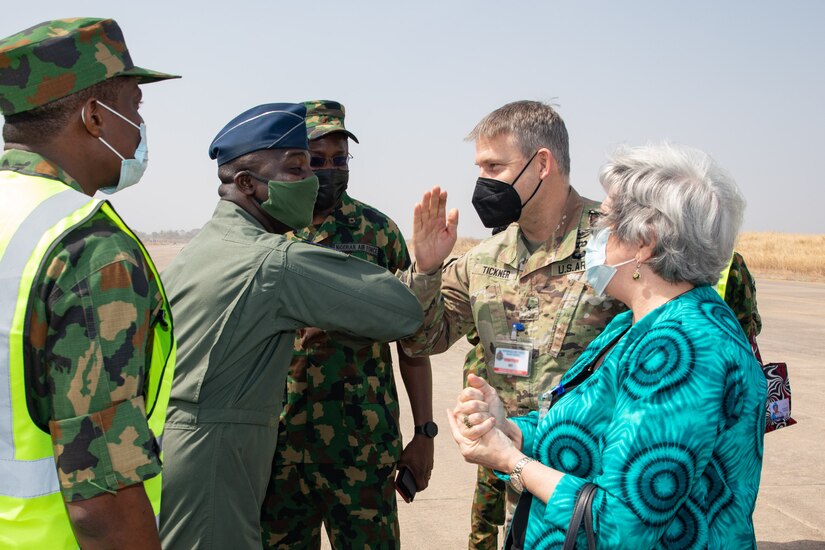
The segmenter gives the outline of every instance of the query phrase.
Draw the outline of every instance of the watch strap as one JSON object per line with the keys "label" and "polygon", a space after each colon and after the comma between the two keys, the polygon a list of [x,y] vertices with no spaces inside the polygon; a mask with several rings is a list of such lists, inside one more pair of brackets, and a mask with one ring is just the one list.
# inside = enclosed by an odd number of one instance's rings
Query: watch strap
{"label": "watch strap", "polygon": [[535,461],[533,458],[525,456],[517,462],[509,476],[509,480],[512,487],[518,492],[522,492],[524,488],[521,476],[523,469],[531,462]]}
{"label": "watch strap", "polygon": [[[438,433],[438,428],[436,423],[432,421],[428,421],[420,425],[414,426],[414,433],[418,435],[422,435],[429,438],[434,438]],[[427,429],[428,427],[432,427],[430,431],[434,432],[431,436]]]}

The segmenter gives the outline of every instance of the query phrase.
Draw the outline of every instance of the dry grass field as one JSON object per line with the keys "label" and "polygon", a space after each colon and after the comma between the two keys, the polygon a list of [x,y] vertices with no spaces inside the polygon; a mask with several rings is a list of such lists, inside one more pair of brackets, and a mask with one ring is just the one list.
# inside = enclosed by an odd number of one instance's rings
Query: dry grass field
{"label": "dry grass field", "polygon": [[[810,235],[779,233],[756,232],[741,234],[736,247],[743,256],[749,268],[756,276],[764,278],[800,281],[810,281],[825,282],[825,235]],[[462,254],[478,243],[479,239],[459,238],[453,251],[456,256]]]}
{"label": "dry grass field", "polygon": [[[754,232],[741,234],[736,248],[744,257],[748,266],[755,276],[759,278],[815,282],[825,282],[825,235],[810,235],[779,233]],[[178,253],[185,243],[159,240],[145,241],[161,270]],[[453,255],[461,255],[477,244],[479,239],[459,237],[453,251]],[[412,244],[407,242],[411,249]]]}
{"label": "dry grass field", "polygon": [[825,281],[825,235],[812,235],[760,232],[762,233],[743,233],[740,237],[736,248],[743,256],[749,268],[754,274],[768,278],[801,281]]}

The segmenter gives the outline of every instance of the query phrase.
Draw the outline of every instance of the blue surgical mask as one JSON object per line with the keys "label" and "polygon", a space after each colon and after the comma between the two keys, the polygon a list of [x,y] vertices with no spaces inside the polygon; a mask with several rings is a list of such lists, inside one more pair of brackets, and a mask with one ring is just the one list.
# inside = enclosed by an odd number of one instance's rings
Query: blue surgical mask
{"label": "blue surgical mask", "polygon": [[615,275],[618,267],[634,261],[634,257],[612,266],[605,264],[606,260],[606,248],[611,232],[610,228],[605,228],[594,235],[592,235],[586,246],[585,252],[586,276],[588,282],[594,290],[597,296],[603,295],[606,288],[609,283]]}
{"label": "blue surgical mask", "polygon": [[[125,121],[138,130],[140,134],[140,141],[134,153],[134,158],[125,158],[106,141],[101,137],[97,138],[121,159],[121,166],[118,185],[101,188],[100,191],[105,194],[112,194],[122,190],[135,184],[141,179],[148,165],[148,144],[146,134],[146,127],[144,123],[137,125],[133,122],[118,112],[98,100],[98,104],[105,108]],[[81,116],[85,125],[85,113],[82,109]]]}

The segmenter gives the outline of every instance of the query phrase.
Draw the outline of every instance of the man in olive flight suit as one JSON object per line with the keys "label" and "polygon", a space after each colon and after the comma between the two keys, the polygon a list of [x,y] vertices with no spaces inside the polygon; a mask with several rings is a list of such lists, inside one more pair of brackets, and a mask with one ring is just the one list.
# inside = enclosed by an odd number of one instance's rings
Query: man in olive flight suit
{"label": "man in olive flight suit", "polygon": [[277,103],[258,106],[239,115],[220,131],[210,147],[210,157],[217,160],[220,199],[212,218],[165,271],[178,339],[178,365],[174,381],[167,422],[165,478],[161,517],[161,537],[165,548],[207,548],[241,550],[261,547],[260,511],[269,478],[277,437],[277,428],[296,329],[311,326],[340,333],[340,338],[356,348],[353,337],[388,342],[412,333],[420,324],[422,313],[418,302],[396,278],[379,266],[321,247],[284,238],[283,233],[310,224],[319,182],[310,169],[304,105]]}

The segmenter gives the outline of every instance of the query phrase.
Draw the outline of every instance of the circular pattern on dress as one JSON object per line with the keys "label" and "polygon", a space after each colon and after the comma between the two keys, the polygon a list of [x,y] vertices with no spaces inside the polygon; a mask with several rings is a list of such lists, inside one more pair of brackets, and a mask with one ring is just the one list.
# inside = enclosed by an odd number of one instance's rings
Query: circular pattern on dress
{"label": "circular pattern on dress", "polygon": [[622,475],[622,492],[627,503],[644,524],[650,526],[662,526],[670,520],[672,512],[678,505],[680,500],[688,493],[695,469],[696,457],[688,447],[675,443],[661,443],[640,449],[629,455]]}
{"label": "circular pattern on dress", "polygon": [[725,380],[722,401],[722,413],[726,429],[732,427],[741,417],[743,411],[744,399],[744,386],[742,382],[743,376],[740,366],[731,362],[725,366]]}
{"label": "circular pattern on dress", "polygon": [[675,550],[693,548],[698,546],[704,530],[700,512],[697,505],[689,499],[679,508],[679,509],[672,521],[668,526],[662,538],[659,542],[661,546]]}
{"label": "circular pattern on dress", "polygon": [[667,321],[649,331],[633,351],[633,357],[630,362],[633,366],[624,386],[630,396],[635,399],[649,396],[652,391],[662,392],[675,389],[687,382],[695,361],[696,354],[694,346],[679,322]]}
{"label": "circular pattern on dress", "polygon": [[712,523],[720,512],[732,504],[734,500],[733,493],[727,486],[724,481],[728,476],[725,466],[715,455],[709,462],[702,476],[702,480],[707,489],[707,498],[706,496],[707,508],[706,515],[708,523]]}
{"label": "circular pattern on dress", "polygon": [[566,535],[566,531],[561,530],[557,527],[551,526],[545,523],[541,526],[545,529],[537,536],[533,542],[533,547],[536,550],[547,550],[551,549],[558,550],[562,548]]}
{"label": "circular pattern on dress", "polygon": [[537,446],[542,462],[565,473],[583,477],[591,475],[594,468],[594,456],[597,449],[597,437],[585,426],[575,421],[569,420],[563,420],[551,426],[540,438]]}
{"label": "circular pattern on dress", "polygon": [[699,309],[704,316],[716,327],[720,329],[730,336],[737,340],[741,339],[743,335],[741,327],[731,309],[725,303],[721,303],[715,300],[711,300],[699,303]]}

